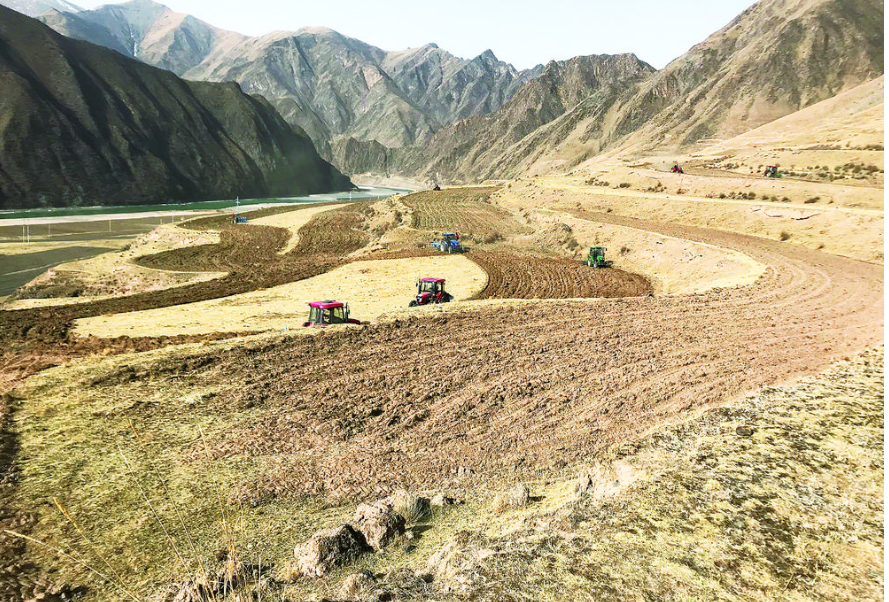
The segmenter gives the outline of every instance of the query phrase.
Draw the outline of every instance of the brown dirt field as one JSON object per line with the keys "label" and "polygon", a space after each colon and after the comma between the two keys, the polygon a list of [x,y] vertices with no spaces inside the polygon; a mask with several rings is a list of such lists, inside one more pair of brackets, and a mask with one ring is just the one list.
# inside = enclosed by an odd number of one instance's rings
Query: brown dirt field
{"label": "brown dirt field", "polygon": [[[199,404],[221,416],[251,408],[248,418],[211,435],[210,447],[215,458],[251,457],[262,463],[261,475],[232,489],[231,499],[250,503],[303,494],[321,494],[335,498],[363,497],[398,484],[416,487],[473,487],[501,479],[531,477],[581,460],[687,412],[822,369],[835,361],[883,340],[883,267],[825,254],[784,243],[718,231],[599,215],[599,219],[738,250],[769,266],[755,286],[681,297],[643,298],[547,304],[546,311],[526,306],[441,315],[238,348],[214,355],[216,363],[187,374],[190,386],[220,386],[220,394]],[[204,452],[196,445],[185,457],[197,462]]]}
{"label": "brown dirt field", "polygon": [[510,253],[477,251],[468,256],[488,274],[488,284],[476,299],[544,299],[638,297],[653,294],[653,287],[644,277],[614,268],[593,269],[580,262],[568,259],[540,257]]}

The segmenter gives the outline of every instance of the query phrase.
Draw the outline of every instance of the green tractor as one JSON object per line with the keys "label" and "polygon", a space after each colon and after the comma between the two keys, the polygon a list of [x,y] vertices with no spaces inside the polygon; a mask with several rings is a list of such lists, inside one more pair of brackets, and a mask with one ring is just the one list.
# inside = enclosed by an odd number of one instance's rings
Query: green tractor
{"label": "green tractor", "polygon": [[606,247],[594,246],[590,248],[589,256],[585,263],[590,267],[603,268],[609,267],[605,258]]}

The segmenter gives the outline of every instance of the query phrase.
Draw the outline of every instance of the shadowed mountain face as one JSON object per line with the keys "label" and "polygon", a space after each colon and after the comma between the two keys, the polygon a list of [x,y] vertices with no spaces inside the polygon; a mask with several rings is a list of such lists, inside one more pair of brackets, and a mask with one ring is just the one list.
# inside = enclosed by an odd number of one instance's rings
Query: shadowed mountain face
{"label": "shadowed mountain face", "polygon": [[263,94],[289,122],[307,131],[322,154],[329,157],[332,139],[342,135],[363,140],[375,140],[390,148],[425,142],[442,127],[468,117],[490,113],[504,104],[525,82],[539,74],[540,68],[519,72],[487,51],[472,61],[458,58],[432,44],[404,51],[388,52],[322,27],[308,27],[295,32],[275,32],[255,39],[221,30],[192,17],[177,13],[150,0],[136,0],[118,5],[108,5],[74,14],[57,11],[41,16],[42,20],[62,34],[105,46],[190,79],[209,81],[237,81],[247,93]]}
{"label": "shadowed mountain face", "polygon": [[615,71],[624,78],[590,78],[590,64],[575,60],[550,64],[539,79],[528,82],[509,103],[487,117],[470,119],[439,130],[429,144],[405,149],[382,149],[357,141],[338,143],[336,161],[349,173],[380,169],[374,165],[382,163],[387,171],[445,181],[474,181],[495,177],[509,177],[571,167],[598,153],[614,149],[637,152],[653,149],[669,150],[687,147],[709,138],[729,138],[831,97],[883,73],[883,3],[878,0],[763,0],[661,71],[624,69]]}
{"label": "shadowed mountain face", "polygon": [[138,204],[163,201],[303,194],[349,188],[348,180],[318,156],[307,136],[289,126],[265,99],[244,94],[237,84],[190,82],[98,46],[65,38],[37,21],[0,6],[0,208],[46,205],[63,206],[82,204]]}

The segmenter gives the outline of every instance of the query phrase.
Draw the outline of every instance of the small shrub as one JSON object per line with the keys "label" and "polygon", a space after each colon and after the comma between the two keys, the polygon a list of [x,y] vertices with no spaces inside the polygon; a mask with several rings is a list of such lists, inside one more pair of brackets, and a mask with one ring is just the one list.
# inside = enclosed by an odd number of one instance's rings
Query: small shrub
{"label": "small shrub", "polygon": [[781,241],[787,241],[791,236],[791,234],[785,231],[782,231],[779,237]]}
{"label": "small shrub", "polygon": [[406,524],[416,524],[429,518],[431,514],[430,499],[422,497],[408,490],[402,489],[394,492],[389,498],[394,510],[404,517]]}
{"label": "small shrub", "polygon": [[805,200],[804,203],[807,204],[817,203],[819,199],[821,198],[817,196]]}
{"label": "small shrub", "polygon": [[630,248],[626,246],[621,246],[619,250],[619,254],[622,256],[626,255],[631,252]]}
{"label": "small shrub", "polygon": [[786,203],[791,201],[790,200],[788,196],[787,198],[786,196],[782,198],[781,201]]}
{"label": "small shrub", "polygon": [[631,185],[632,184],[625,182],[623,182],[618,185],[619,188],[629,188]]}
{"label": "small shrub", "polygon": [[719,197],[720,199],[724,199],[728,196],[724,193],[720,193]]}

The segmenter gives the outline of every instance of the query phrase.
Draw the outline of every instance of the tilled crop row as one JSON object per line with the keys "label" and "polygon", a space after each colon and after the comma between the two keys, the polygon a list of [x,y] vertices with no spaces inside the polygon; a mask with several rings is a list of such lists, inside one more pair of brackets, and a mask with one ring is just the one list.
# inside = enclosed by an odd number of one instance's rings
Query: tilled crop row
{"label": "tilled crop row", "polygon": [[511,213],[488,202],[490,195],[497,191],[496,187],[457,190],[427,191],[405,196],[401,201],[412,210],[412,227],[421,230],[441,232],[457,232],[464,235],[483,239],[488,236],[491,240],[528,230],[520,224]]}
{"label": "tilled crop row", "polygon": [[593,269],[577,261],[560,258],[551,258],[502,252],[492,252],[476,251],[468,256],[488,274],[488,284],[477,296],[478,299],[545,299],[634,297],[652,295],[653,288],[650,282],[642,276],[617,269]]}
{"label": "tilled crop row", "polygon": [[[234,411],[247,400],[258,408],[251,421],[229,430],[209,443],[215,457],[248,455],[268,457],[268,469],[260,478],[235,488],[232,498],[253,504],[274,497],[309,493],[338,497],[368,496],[374,489],[405,485],[416,487],[471,487],[500,479],[528,478],[585,460],[608,447],[619,446],[656,425],[756,389],[819,370],[859,350],[882,342],[883,267],[816,252],[784,243],[728,233],[632,220],[633,227],[737,249],[770,267],[755,286],[680,297],[640,297],[603,300],[594,304],[569,301],[450,314],[292,339],[261,348],[237,348],[223,355],[216,366],[199,370],[191,377],[223,383],[244,382],[215,399],[214,412]],[[623,218],[596,216],[598,220],[625,223]],[[196,445],[191,456],[198,462],[203,451]]]}

